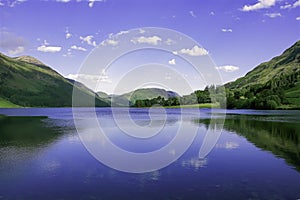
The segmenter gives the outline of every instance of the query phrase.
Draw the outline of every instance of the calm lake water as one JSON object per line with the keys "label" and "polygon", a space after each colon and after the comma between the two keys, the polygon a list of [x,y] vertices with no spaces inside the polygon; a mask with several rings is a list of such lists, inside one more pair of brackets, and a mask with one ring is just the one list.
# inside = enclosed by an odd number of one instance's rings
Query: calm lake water
{"label": "calm lake water", "polygon": [[[152,112],[152,121],[159,123],[165,119],[164,130],[159,134],[147,140],[134,138],[123,134],[116,125],[110,108],[97,108],[96,113],[100,124],[106,131],[110,140],[121,148],[131,152],[140,153],[150,152],[161,148],[169,143],[176,135],[178,127],[182,126],[188,136],[190,130],[197,127],[197,132],[193,141],[180,158],[163,168],[155,171],[144,173],[126,173],[111,168],[98,161],[87,150],[79,138],[73,121],[72,108],[50,108],[44,109],[30,108],[28,109],[0,109],[0,113],[9,117],[0,116],[0,199],[170,199],[295,199],[300,199],[300,111],[265,111],[243,110],[228,110],[222,133],[213,149],[204,159],[199,157],[199,151],[209,127],[211,118],[218,119],[225,111],[219,110],[220,114],[211,114],[211,109],[200,109],[200,116],[197,109],[167,109],[165,118],[161,118],[159,113]],[[130,116],[133,121],[146,129],[150,119],[148,109],[130,109]],[[124,116],[124,110],[120,108],[116,113],[121,120]],[[81,108],[80,112],[88,114],[88,109]],[[114,154],[110,152],[104,153],[114,158]]]}

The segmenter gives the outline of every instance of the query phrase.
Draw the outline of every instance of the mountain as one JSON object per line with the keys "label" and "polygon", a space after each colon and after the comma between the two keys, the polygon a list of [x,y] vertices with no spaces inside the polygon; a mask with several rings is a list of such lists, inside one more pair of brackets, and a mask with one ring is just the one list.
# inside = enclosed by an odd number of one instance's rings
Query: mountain
{"label": "mountain", "polygon": [[[144,88],[140,89],[120,95],[108,95],[103,92],[95,93],[83,84],[70,79],[66,79],[58,73],[35,58],[28,56],[24,56],[11,58],[0,53],[0,107],[53,107],[72,106],[72,97],[73,89],[79,91],[81,106],[88,106],[85,101],[85,97],[91,97],[95,98],[95,106],[110,106],[112,100],[112,106],[134,106],[137,100],[148,102],[163,102],[167,105],[205,103],[211,103],[209,90],[197,91],[184,97],[180,97],[177,93],[157,88]],[[242,77],[231,83],[225,84],[227,101],[227,108],[234,108],[273,109],[300,109],[300,40],[283,52],[281,55],[259,65]],[[210,90],[218,91],[220,88],[211,86]]]}
{"label": "mountain", "polygon": [[[95,96],[94,92],[82,85],[78,84],[71,80],[66,79],[58,73],[33,57],[25,56],[15,58],[11,58],[0,53],[0,106],[8,106],[37,107],[61,107],[72,106],[72,97],[73,89],[78,90],[80,95],[83,99],[86,97]],[[108,106],[107,102],[96,96],[95,102],[96,106]],[[85,105],[83,100],[82,106]]]}
{"label": "mountain", "polygon": [[[165,106],[192,105],[212,103],[212,98],[222,107],[242,109],[300,109],[300,40],[283,52],[282,55],[276,57],[267,62],[262,63],[244,76],[231,83],[225,84],[225,88],[212,85],[206,87],[203,91],[199,90],[192,93],[192,94],[181,97],[178,95],[170,95],[170,92],[166,91],[160,91],[154,90],[154,92],[144,89],[122,95],[117,100],[118,103],[130,99],[133,106],[140,107],[147,107],[159,104]],[[225,102],[224,93],[226,90],[226,100]],[[165,100],[156,97],[163,96]]]}
{"label": "mountain", "polygon": [[246,74],[245,76],[238,79],[237,80],[226,85],[229,88],[242,88],[253,85],[260,84],[265,84],[275,79],[279,79],[283,76],[286,76],[297,73],[298,74],[300,70],[300,40],[291,47],[283,52],[282,55],[276,57],[267,62],[262,63]]}
{"label": "mountain", "polygon": [[100,97],[104,99],[109,98],[109,95],[104,92],[100,92],[102,91],[95,93]]}
{"label": "mountain", "polygon": [[135,104],[136,100],[140,100],[151,99],[159,97],[159,96],[165,99],[167,99],[173,97],[179,97],[179,96],[176,92],[170,91],[164,90],[166,89],[154,88],[140,88],[142,89],[138,89],[131,92],[120,95],[116,95],[110,96],[110,100],[111,98],[113,101],[113,105],[117,105],[121,106],[128,105],[128,101],[130,102],[129,104],[131,105]]}
{"label": "mountain", "polygon": [[128,99],[133,103],[137,100],[140,99],[150,99],[155,98],[159,96],[163,97],[166,99],[171,98],[169,97],[174,97],[179,96],[178,94],[172,91],[167,91],[163,89],[157,88],[140,88],[142,89],[138,89],[132,92],[131,92],[121,95],[121,97],[124,97]]}
{"label": "mountain", "polygon": [[18,61],[22,61],[27,63],[36,65],[41,66],[46,66],[45,64],[33,57],[29,56],[22,56],[14,58],[14,59]]}
{"label": "mountain", "polygon": [[228,97],[227,97],[229,108],[256,108],[260,109],[289,108],[300,108],[300,41],[297,41],[296,43],[286,50],[279,56],[275,57],[269,61],[259,65],[242,77],[233,82],[226,84],[227,92]]}

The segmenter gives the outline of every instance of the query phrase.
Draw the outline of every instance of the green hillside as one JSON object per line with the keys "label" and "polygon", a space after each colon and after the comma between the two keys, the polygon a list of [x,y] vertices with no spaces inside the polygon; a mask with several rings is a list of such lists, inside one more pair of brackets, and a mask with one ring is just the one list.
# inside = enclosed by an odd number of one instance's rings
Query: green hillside
{"label": "green hillside", "polygon": [[0,108],[14,108],[21,107],[8,101],[0,97]]}
{"label": "green hillside", "polygon": [[[29,107],[61,107],[72,106],[72,101],[73,83],[62,76],[50,68],[34,58],[28,56],[24,56],[15,58],[11,58],[0,53],[0,97],[1,107],[12,107],[16,106]],[[83,100],[85,96],[95,95],[92,92],[82,87],[75,86],[74,89],[78,89]],[[96,102],[96,106],[107,106],[108,104],[97,97]]]}
{"label": "green hillside", "polygon": [[173,92],[170,92],[163,89],[155,88],[141,88],[143,89],[138,89],[132,92],[121,95],[121,96],[126,98],[130,100],[133,104],[136,100],[141,99],[151,99],[160,96],[165,98],[166,99],[173,96],[179,96],[179,95]]}
{"label": "green hillside", "polygon": [[98,97],[105,99],[108,99],[109,97],[109,95],[104,92],[100,92],[102,91],[95,93],[99,96]]}
{"label": "green hillside", "polygon": [[246,108],[269,109],[278,109],[283,108],[296,109],[300,108],[300,41],[298,41],[279,56],[276,57],[267,62],[261,64],[245,75],[245,76],[225,85],[227,89],[227,102],[229,108]]}
{"label": "green hillside", "polygon": [[224,87],[222,87],[211,85],[206,87],[203,91],[201,90],[196,91],[191,94],[182,97],[168,98],[162,94],[156,93],[152,96],[148,95],[150,91],[140,91],[136,94],[128,93],[126,98],[131,95],[135,106],[138,107],[149,107],[158,104],[165,106],[192,105],[197,104],[205,104],[213,102],[218,104],[222,107],[242,109],[300,109],[300,41],[299,41],[282,53],[282,55],[276,57],[267,62],[262,63],[244,76],[231,83],[225,84],[226,102],[224,98]]}
{"label": "green hillside", "polygon": [[[24,56],[13,58],[0,54],[0,107],[63,107],[72,106],[72,98],[73,88],[79,91],[80,106],[86,106],[85,97],[95,97],[96,106],[136,106],[138,107],[151,106],[155,104],[160,104],[164,106],[191,105],[205,103],[211,103],[212,94],[224,94],[222,87],[208,86],[202,91],[196,91],[189,95],[181,97],[175,92],[157,88],[144,88],[120,95],[108,95],[102,92],[95,93],[84,85],[73,80],[67,79],[62,76],[41,62],[34,58],[29,56]],[[231,83],[225,85],[226,90],[227,108],[276,109],[300,109],[300,40],[281,54],[267,62],[262,63],[244,76]],[[224,106],[225,100],[217,95],[212,95]]]}
{"label": "green hillside", "polygon": [[142,88],[131,92],[120,95],[115,95],[110,97],[112,100],[112,105],[117,105],[121,106],[128,105],[128,101],[129,101],[129,105],[134,105],[137,100],[144,100],[148,99],[148,100],[159,97],[166,99],[173,97],[178,97],[180,96],[176,93],[171,91],[167,91],[163,89],[157,88]]}
{"label": "green hillside", "polygon": [[262,63],[246,74],[245,76],[238,79],[237,80],[226,85],[229,88],[243,88],[258,84],[265,84],[269,82],[273,82],[274,84],[282,78],[292,74],[299,73],[300,69],[300,40],[291,47],[285,51],[284,51],[282,55],[276,57],[267,62]]}

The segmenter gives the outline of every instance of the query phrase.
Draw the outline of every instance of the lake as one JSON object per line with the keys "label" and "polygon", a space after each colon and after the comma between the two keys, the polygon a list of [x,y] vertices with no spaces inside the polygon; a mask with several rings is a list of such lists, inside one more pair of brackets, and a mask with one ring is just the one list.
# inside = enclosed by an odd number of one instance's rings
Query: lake
{"label": "lake", "polygon": [[[159,109],[138,109],[134,108],[129,110],[130,122],[124,119],[129,116],[125,109],[96,108],[95,115],[101,128],[111,142],[131,155],[148,155],[150,151],[159,153],[151,161],[142,163],[134,162],[133,158],[122,158],[112,150],[103,149],[95,140],[96,136],[95,127],[85,126],[80,127],[80,119],[78,124],[74,124],[72,108],[28,108],[26,109],[0,109],[0,113],[7,116],[0,116],[0,199],[190,199],[300,199],[300,111],[267,111],[245,110],[227,110],[226,119],[223,125],[224,110],[196,109],[167,109],[163,111]],[[169,155],[159,155],[161,149],[175,141],[179,137],[179,141]],[[210,151],[206,151],[205,157],[199,156],[205,140],[208,145],[212,141],[217,142]],[[93,116],[93,110],[85,108],[77,108],[77,113],[82,113],[82,116]],[[222,122],[223,129],[220,135],[210,130],[220,121]],[[98,157],[89,153],[100,149]],[[128,135],[130,131],[136,131],[135,135]],[[214,134],[214,139],[209,137]],[[130,170],[134,173],[125,172]],[[76,128],[80,131],[78,135]],[[103,162],[98,161],[99,157]]]}

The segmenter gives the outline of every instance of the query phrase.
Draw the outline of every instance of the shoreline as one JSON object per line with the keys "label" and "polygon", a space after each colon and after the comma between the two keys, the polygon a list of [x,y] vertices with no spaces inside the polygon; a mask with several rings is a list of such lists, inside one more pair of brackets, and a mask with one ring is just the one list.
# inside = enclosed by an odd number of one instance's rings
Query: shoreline
{"label": "shoreline", "polygon": [[[218,108],[222,109],[218,103],[205,103],[201,104],[194,104],[186,105],[168,106],[161,106],[143,107],[128,107],[131,108],[165,108],[169,109],[184,108],[197,108],[202,109],[206,108],[209,109]],[[228,109],[231,110],[300,110],[300,107],[299,107],[295,105],[282,105],[275,109],[250,109],[246,108],[234,109]],[[12,106],[1,106],[0,104],[0,109],[17,109],[36,108],[73,108],[72,106],[68,107],[30,107]],[[107,106],[103,107],[94,107],[97,108],[127,108],[125,107],[120,106],[118,107],[114,107]],[[76,108],[86,108],[84,107],[73,107]],[[92,107],[86,107],[89,108],[94,108]]]}

